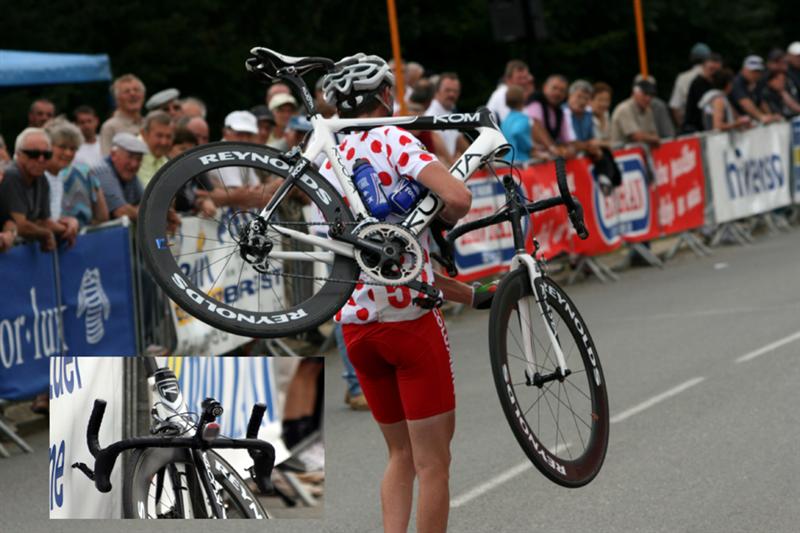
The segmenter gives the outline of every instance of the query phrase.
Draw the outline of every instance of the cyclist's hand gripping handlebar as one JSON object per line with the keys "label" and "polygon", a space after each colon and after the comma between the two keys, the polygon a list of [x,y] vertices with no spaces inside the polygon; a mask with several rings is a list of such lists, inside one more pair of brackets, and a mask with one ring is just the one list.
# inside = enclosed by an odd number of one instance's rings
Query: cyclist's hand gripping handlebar
{"label": "cyclist's hand gripping handlebar", "polygon": [[565,161],[561,156],[555,159],[555,165],[557,182],[560,193],[564,201],[568,216],[576,232],[581,239],[585,239],[590,235],[584,223],[583,209],[579,201],[570,194],[568,186],[565,165]]}

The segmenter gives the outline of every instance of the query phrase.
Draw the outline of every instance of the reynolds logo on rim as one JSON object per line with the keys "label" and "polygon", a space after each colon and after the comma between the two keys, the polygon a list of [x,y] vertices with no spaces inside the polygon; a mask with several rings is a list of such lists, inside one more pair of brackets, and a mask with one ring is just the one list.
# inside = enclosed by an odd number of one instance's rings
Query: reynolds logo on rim
{"label": "reynolds logo on rim", "polygon": [[[612,244],[621,236],[635,237],[647,234],[650,230],[650,214],[651,210],[649,190],[646,178],[645,163],[641,154],[637,152],[629,154],[614,156],[622,174],[622,182],[609,197],[603,195],[599,186],[595,186],[593,198],[596,223],[600,230],[600,234],[606,244]],[[595,166],[591,170],[596,184]]]}

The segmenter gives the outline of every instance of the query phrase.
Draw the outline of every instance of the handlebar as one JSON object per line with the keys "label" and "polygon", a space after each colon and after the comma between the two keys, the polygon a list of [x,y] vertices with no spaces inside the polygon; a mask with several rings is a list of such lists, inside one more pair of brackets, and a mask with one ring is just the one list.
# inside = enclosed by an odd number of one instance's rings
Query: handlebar
{"label": "handlebar", "polygon": [[107,405],[105,401],[96,399],[87,427],[87,445],[96,462],[93,472],[84,463],[76,463],[71,466],[80,470],[93,480],[98,491],[105,493],[112,489],[110,478],[119,454],[129,449],[156,448],[166,448],[205,449],[223,448],[246,449],[253,460],[253,478],[261,491],[268,492],[273,488],[270,480],[275,460],[275,450],[271,444],[256,438],[266,407],[263,403],[255,404],[247,427],[247,439],[224,439],[204,440],[191,437],[137,437],[116,442],[103,449],[99,444],[99,432]]}
{"label": "handlebar", "polygon": [[570,193],[567,181],[565,161],[562,157],[558,157],[555,161],[556,177],[559,191],[566,207],[568,216],[578,236],[583,240],[589,237],[589,233],[585,225],[582,206]]}

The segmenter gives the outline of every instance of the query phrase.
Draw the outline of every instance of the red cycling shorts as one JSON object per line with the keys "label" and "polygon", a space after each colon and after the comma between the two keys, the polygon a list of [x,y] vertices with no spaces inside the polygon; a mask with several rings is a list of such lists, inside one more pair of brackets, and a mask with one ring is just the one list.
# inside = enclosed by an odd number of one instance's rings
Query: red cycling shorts
{"label": "red cycling shorts", "polygon": [[390,424],[405,420],[423,419],[455,409],[454,378],[448,339],[443,317],[437,308],[415,320],[395,322],[373,322],[365,324],[343,324],[343,332],[349,358],[354,368],[373,415],[379,423]]}

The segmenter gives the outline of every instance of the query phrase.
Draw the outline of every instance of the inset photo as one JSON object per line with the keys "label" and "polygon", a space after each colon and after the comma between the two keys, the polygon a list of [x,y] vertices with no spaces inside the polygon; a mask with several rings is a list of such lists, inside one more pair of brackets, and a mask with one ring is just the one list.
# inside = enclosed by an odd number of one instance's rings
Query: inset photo
{"label": "inset photo", "polygon": [[50,359],[50,518],[134,518],[138,519],[241,518],[323,518],[325,455],[322,434],[322,404],[323,358],[215,357],[54,357]]}

